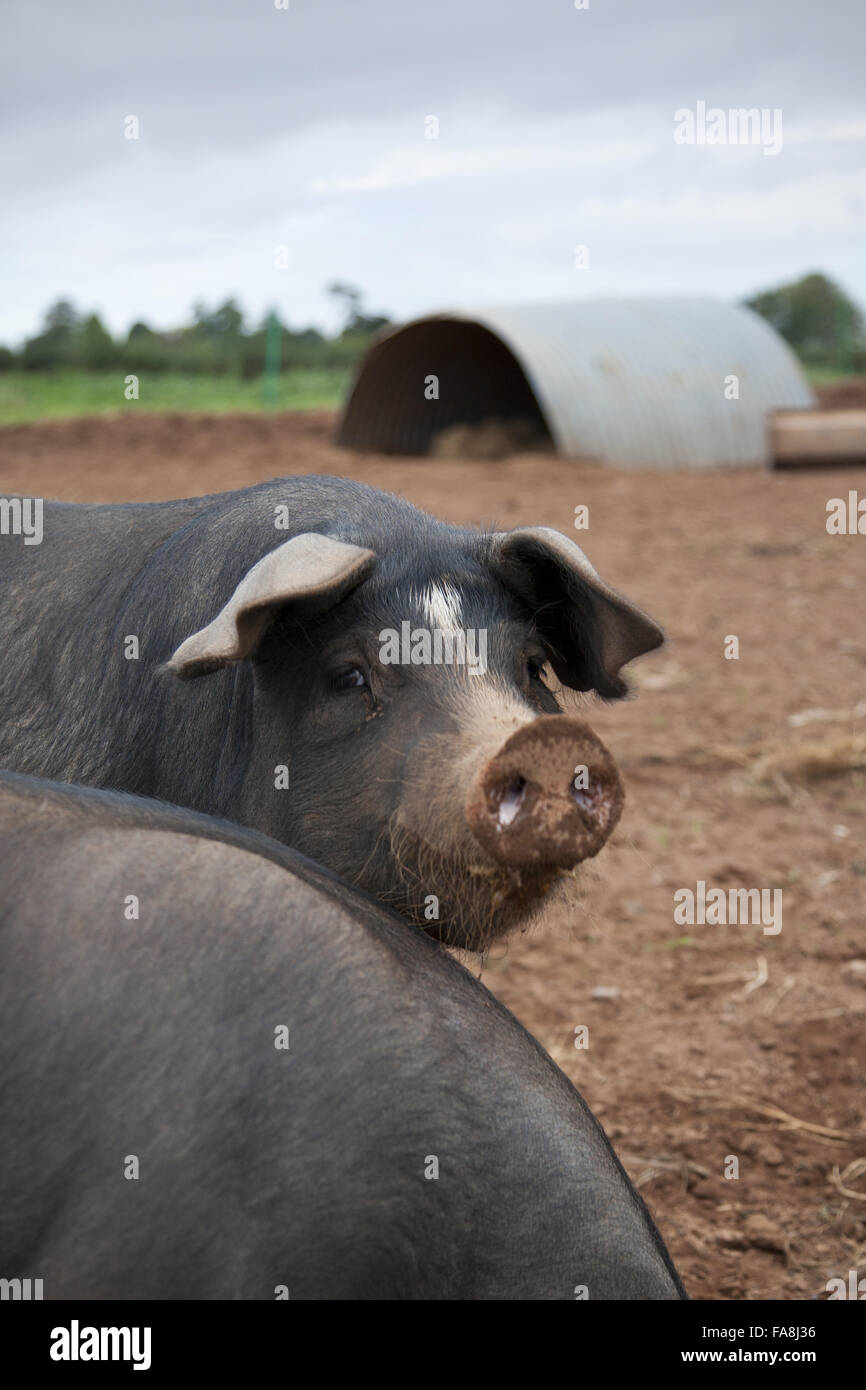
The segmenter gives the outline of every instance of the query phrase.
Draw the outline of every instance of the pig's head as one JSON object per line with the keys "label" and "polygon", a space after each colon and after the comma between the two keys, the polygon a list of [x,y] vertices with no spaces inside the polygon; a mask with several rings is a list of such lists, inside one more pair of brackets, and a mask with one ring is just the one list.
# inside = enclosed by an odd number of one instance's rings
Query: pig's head
{"label": "pig's head", "polygon": [[[546,527],[485,534],[449,527],[406,507],[414,519],[375,536],[307,533],[290,538],[253,566],[210,624],[186,638],[169,663],[180,679],[202,678],[225,666],[248,662],[254,681],[252,749],[237,817],[300,849],[447,943],[475,949],[529,920],[574,866],[599,852],[619,819],[624,795],[613,759],[583,718],[562,711],[556,688],[597,693],[610,700],[626,693],[620,668],[664,640],[656,624],[604,583],[575,543]],[[280,765],[288,767],[288,788],[278,785]]]}

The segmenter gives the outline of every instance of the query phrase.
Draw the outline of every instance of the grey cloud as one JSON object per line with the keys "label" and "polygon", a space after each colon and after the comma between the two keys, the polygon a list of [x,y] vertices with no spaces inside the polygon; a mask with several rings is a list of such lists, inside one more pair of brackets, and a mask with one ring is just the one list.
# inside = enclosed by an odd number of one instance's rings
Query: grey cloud
{"label": "grey cloud", "polygon": [[[194,297],[236,291],[257,311],[275,293],[295,296],[299,312],[312,312],[319,286],[335,275],[358,277],[378,304],[400,314],[427,302],[454,300],[468,283],[499,298],[571,291],[575,280],[556,269],[571,244],[594,234],[596,263],[606,267],[605,289],[633,283],[640,267],[647,289],[676,273],[732,293],[791,262],[800,237],[802,267],[838,268],[863,297],[862,202],[852,190],[856,172],[866,182],[866,141],[826,138],[833,125],[864,125],[862,45],[866,21],[862,0],[657,0],[591,0],[588,12],[561,0],[293,0],[285,13],[265,0],[150,0],[135,6],[92,0],[72,6],[14,1],[5,5],[6,44],[0,59],[0,170],[8,213],[0,299],[8,308],[0,340],[32,330],[39,311],[55,293],[67,293],[121,321],[142,312],[181,314]],[[785,130],[807,132],[773,159],[754,149],[718,152],[673,146],[673,111],[700,99],[718,105],[783,107]],[[270,244],[294,237],[305,285],[263,271]],[[428,112],[441,120],[442,177],[412,180],[411,159],[436,161],[420,125]],[[778,214],[782,260],[767,250],[767,228],[748,224],[749,202]],[[817,226],[811,205],[819,194],[838,213],[836,226]],[[122,119],[132,112],[142,120],[138,145],[122,139]],[[715,226],[700,211],[701,194],[720,212]]]}

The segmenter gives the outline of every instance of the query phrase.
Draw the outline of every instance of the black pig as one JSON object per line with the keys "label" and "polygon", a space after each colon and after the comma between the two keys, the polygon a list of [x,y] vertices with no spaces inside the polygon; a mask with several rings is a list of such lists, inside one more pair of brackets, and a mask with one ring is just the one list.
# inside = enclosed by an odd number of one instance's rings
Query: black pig
{"label": "black pig", "polygon": [[684,1294],[661,1239],[597,1123],[568,1080],[503,1006],[434,942],[293,851],[250,830],[121,795],[2,774],[0,783],[0,1278],[41,1280],[45,1299],[677,1299]]}
{"label": "black pig", "polygon": [[336,477],[293,477],[232,493],[155,504],[106,506],[46,504],[41,545],[8,534],[0,540],[0,763],[21,772],[143,794],[241,822],[288,842],[452,944],[475,947],[528,919],[575,864],[599,851],[619,817],[623,793],[610,756],[583,720],[563,714],[550,682],[615,699],[626,691],[619,669],[663,640],[655,623],[604,584],[575,543],[544,527],[489,534],[442,523],[394,496]]}

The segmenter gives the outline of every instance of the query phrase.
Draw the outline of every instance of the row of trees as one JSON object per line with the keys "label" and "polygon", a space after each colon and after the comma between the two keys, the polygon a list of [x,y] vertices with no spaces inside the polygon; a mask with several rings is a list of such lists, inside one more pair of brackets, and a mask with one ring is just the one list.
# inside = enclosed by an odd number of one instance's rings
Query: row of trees
{"label": "row of trees", "polygon": [[233,297],[213,309],[197,303],[191,324],[172,331],[157,331],[141,320],[133,324],[125,338],[112,338],[97,314],[82,315],[69,300],[59,300],[47,310],[41,332],[26,341],[19,352],[0,346],[0,369],[16,367],[37,371],[69,366],[92,370],[120,367],[131,372],[177,372],[238,375],[249,378],[262,374],[267,349],[272,359],[278,357],[282,368],[352,365],[364,352],[372,335],[390,320],[364,312],[361,293],[353,286],[335,281],[328,292],[343,305],[345,316],[343,331],[331,338],[312,328],[293,330],[270,314],[257,327],[246,327],[242,310]]}
{"label": "row of trees", "polygon": [[766,319],[791,346],[802,360],[810,365],[834,367],[855,371],[866,371],[866,336],[863,313],[838,285],[820,273],[811,273],[794,282],[763,292],[746,301],[746,305]]}
{"label": "row of trees", "polygon": [[[255,377],[263,372],[267,352],[271,361],[278,357],[282,368],[352,365],[363,355],[371,335],[390,321],[364,312],[361,293],[352,285],[335,281],[327,291],[344,306],[345,320],[341,333],[329,338],[313,327],[295,331],[277,320],[246,328],[242,310],[233,298],[212,309],[201,303],[194,307],[192,324],[172,331],[156,331],[143,322],[134,322],[124,340],[113,339],[96,314],[82,315],[65,299],[49,308],[41,332],[27,341],[18,353],[0,346],[0,369],[17,366],[38,371],[69,365],[89,369],[120,367],[132,372],[175,371]],[[796,281],[761,293],[744,302],[768,320],[807,364],[866,372],[866,337],[862,312],[838,285],[820,273],[812,273]]]}

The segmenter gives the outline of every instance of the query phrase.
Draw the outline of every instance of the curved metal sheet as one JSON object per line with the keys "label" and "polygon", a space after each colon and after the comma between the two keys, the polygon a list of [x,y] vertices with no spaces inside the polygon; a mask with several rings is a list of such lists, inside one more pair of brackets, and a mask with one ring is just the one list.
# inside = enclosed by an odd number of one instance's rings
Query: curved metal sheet
{"label": "curved metal sheet", "polygon": [[[522,371],[557,448],[564,453],[634,467],[695,468],[770,463],[768,413],[776,409],[813,406],[814,397],[791,350],[765,321],[744,308],[709,299],[603,299],[561,303],[459,309],[423,318],[389,332],[373,346],[360,367],[337,432],[340,443],[423,452],[429,442],[429,408],[420,389],[407,389],[439,354],[446,370],[449,356],[448,324],[455,325],[450,357],[475,364],[474,372],[460,371],[460,418],[475,419],[501,412],[502,397],[492,385],[487,341],[505,345]],[[738,397],[730,400],[730,378],[737,378]],[[470,347],[464,337],[469,328],[475,336]]]}

